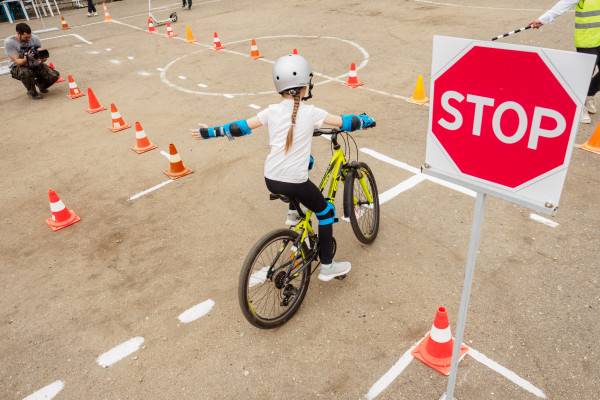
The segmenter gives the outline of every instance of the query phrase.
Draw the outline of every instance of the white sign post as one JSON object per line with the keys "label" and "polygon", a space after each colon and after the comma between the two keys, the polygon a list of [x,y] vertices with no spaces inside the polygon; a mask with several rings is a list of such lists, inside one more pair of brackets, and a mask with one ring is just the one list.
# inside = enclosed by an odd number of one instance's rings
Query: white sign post
{"label": "white sign post", "polygon": [[424,173],[462,185],[477,192],[473,221],[465,269],[464,285],[459,310],[449,379],[445,397],[449,400],[453,399],[471,289],[484,214],[485,200],[488,194],[548,214],[554,213],[557,209],[571,156],[583,106],[596,58],[585,54],[525,46],[438,36],[434,36],[431,81],[431,103]]}

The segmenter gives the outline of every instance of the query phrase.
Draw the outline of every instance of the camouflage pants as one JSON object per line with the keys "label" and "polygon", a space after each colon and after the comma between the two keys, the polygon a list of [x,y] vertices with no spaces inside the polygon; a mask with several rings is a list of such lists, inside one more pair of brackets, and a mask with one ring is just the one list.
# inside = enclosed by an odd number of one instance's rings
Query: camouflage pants
{"label": "camouflage pants", "polygon": [[45,64],[42,64],[38,67],[32,68],[26,65],[16,65],[12,67],[10,71],[13,78],[21,81],[29,93],[35,91],[36,84],[41,89],[46,89],[55,83],[59,77],[59,72],[51,69]]}

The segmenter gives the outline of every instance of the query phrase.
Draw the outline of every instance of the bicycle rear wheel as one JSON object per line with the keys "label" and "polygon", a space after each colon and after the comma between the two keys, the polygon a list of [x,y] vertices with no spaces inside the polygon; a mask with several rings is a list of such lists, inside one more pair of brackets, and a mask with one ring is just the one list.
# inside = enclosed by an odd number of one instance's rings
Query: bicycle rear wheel
{"label": "bicycle rear wheel", "polygon": [[[374,175],[366,163],[358,162],[358,168],[353,168],[349,170],[345,178],[344,185],[344,206],[345,214],[349,217],[353,231],[358,240],[363,243],[368,244],[372,243],[377,236],[379,228],[380,214],[378,191]],[[366,191],[370,194],[372,201],[369,201]]]}
{"label": "bicycle rear wheel", "polygon": [[259,328],[270,329],[281,325],[288,321],[298,310],[303,300],[309,286],[311,270],[311,264],[301,268],[307,261],[308,251],[304,243],[297,249],[295,243],[298,238],[298,233],[287,229],[281,229],[269,233],[259,240],[249,253],[245,260],[240,274],[238,294],[240,306],[245,317],[251,324]]}

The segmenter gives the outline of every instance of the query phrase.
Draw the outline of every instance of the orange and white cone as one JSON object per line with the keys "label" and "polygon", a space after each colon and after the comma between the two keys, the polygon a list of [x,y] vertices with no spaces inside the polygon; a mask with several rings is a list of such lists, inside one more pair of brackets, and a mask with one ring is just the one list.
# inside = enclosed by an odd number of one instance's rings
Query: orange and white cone
{"label": "orange and white cone", "polygon": [[347,80],[345,84],[351,88],[355,88],[363,85],[363,83],[359,81],[357,74],[356,66],[355,62],[350,65],[350,69]]}
{"label": "orange and white cone", "polygon": [[257,59],[262,58],[262,56],[259,51],[255,39],[252,39],[251,42],[251,46],[250,57],[254,58],[252,59]]}
{"label": "orange and white cone", "polygon": [[75,99],[86,95],[78,88],[78,87],[71,74],[68,75],[69,92],[67,96],[72,99]]}
{"label": "orange and white cone", "polygon": [[598,154],[600,154],[600,124],[598,124],[595,129],[593,133],[585,143],[581,145],[577,145],[578,148],[592,152]]}
{"label": "orange and white cone", "polygon": [[68,24],[64,18],[64,16],[61,16],[61,28],[62,30],[66,30],[70,29]]}
{"label": "orange and white cone", "polygon": [[297,55],[299,54],[298,51],[297,47],[296,49],[295,47],[292,51],[292,54]]}
{"label": "orange and white cone", "polygon": [[153,22],[152,17],[149,16],[147,20],[148,30],[149,33],[153,33],[156,32],[156,27],[155,27]]}
{"label": "orange and white cone", "polygon": [[136,144],[134,147],[130,148],[137,153],[140,154],[150,151],[157,148],[157,146],[151,143],[149,139],[146,135],[141,125],[141,123],[136,121],[135,123],[136,137]]}
{"label": "orange and white cone", "polygon": [[164,173],[172,179],[177,179],[189,174],[193,173],[193,171],[184,166],[184,165],[174,145],[170,143],[169,148],[169,157],[170,167],[169,171],[164,171]]}
{"label": "orange and white cone", "polygon": [[177,35],[173,30],[170,22],[166,22],[166,27],[167,37],[169,38],[173,38],[177,36]]}
{"label": "orange and white cone", "polygon": [[[65,80],[60,74],[59,77],[56,83],[60,83],[65,82]],[[55,66],[51,61],[48,65],[49,68],[53,70],[55,70]]]}
{"label": "orange and white cone", "polygon": [[103,3],[104,15],[104,22],[111,22],[112,20],[112,18],[110,14],[107,6],[106,3]]}
{"label": "orange and white cone", "polygon": [[115,104],[111,102],[111,110],[112,126],[113,127],[109,128],[112,132],[118,132],[127,129],[131,127],[129,124],[126,124],[123,118],[119,112]]}
{"label": "orange and white cone", "polygon": [[[451,363],[454,340],[451,334],[447,313],[445,307],[439,307],[435,317],[433,325],[430,332],[419,344],[413,351],[412,355],[433,369],[442,374],[448,376],[450,372],[450,367]],[[461,344],[461,355],[460,360],[464,357],[468,350],[467,345]]]}
{"label": "orange and white cone", "polygon": [[213,50],[217,51],[223,49],[224,47],[221,42],[220,40],[217,32],[214,32],[213,39]]}
{"label": "orange and white cone", "polygon": [[49,227],[54,231],[56,231],[69,226],[79,221],[80,221],[80,217],[73,212],[72,210],[68,209],[60,199],[54,190],[48,189],[48,194],[50,206],[50,210],[53,215],[46,221]]}

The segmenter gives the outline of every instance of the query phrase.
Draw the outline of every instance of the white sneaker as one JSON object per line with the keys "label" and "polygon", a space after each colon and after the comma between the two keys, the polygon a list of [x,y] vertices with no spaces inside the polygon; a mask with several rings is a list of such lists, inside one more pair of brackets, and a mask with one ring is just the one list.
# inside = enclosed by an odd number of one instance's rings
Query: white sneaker
{"label": "white sneaker", "polygon": [[94,15],[91,13],[87,13],[87,17],[91,17]]}
{"label": "white sneaker", "polygon": [[93,13],[94,16],[98,16],[98,13],[96,12]]}
{"label": "white sneaker", "polygon": [[298,211],[294,210],[288,210],[286,221],[285,220],[285,225],[291,226],[295,226],[297,224],[301,221]]}
{"label": "white sneaker", "polygon": [[594,97],[593,96],[589,96],[586,99],[585,104],[585,108],[590,114],[594,114],[598,111],[597,110]]}
{"label": "white sneaker", "polygon": [[326,282],[331,280],[339,276],[345,275],[349,273],[351,269],[351,263],[346,261],[340,262],[333,261],[331,264],[321,264],[318,279]]}
{"label": "white sneaker", "polygon": [[584,109],[581,116],[580,122],[584,124],[591,124],[591,117],[587,110],[585,109]]}

